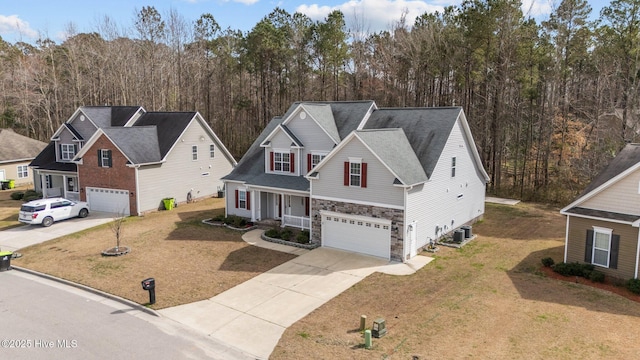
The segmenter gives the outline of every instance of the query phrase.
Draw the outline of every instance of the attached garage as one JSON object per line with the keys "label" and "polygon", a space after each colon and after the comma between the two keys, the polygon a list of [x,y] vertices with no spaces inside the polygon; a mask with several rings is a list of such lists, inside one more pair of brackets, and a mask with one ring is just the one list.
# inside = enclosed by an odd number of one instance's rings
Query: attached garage
{"label": "attached garage", "polygon": [[90,211],[110,212],[111,213],[122,214],[128,216],[130,215],[129,192],[128,190],[87,187],[87,200],[89,204]]}
{"label": "attached garage", "polygon": [[391,220],[332,212],[328,211],[321,211],[322,220],[321,231],[322,246],[335,248],[339,249],[388,259],[390,258]]}

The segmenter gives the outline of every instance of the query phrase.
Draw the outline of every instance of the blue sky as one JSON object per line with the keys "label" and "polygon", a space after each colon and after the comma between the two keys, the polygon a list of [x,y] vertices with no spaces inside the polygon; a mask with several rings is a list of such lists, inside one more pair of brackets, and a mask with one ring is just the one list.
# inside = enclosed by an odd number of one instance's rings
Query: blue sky
{"label": "blue sky", "polygon": [[[322,20],[329,12],[338,9],[344,12],[348,27],[352,27],[357,18],[370,33],[389,29],[391,25],[399,20],[403,12],[407,11],[407,21],[410,25],[416,17],[426,12],[441,10],[448,5],[460,4],[461,0],[274,0],[103,0],[0,0],[0,36],[6,41],[13,43],[20,41],[34,43],[37,38],[48,37],[59,43],[63,41],[69,24],[73,24],[77,33],[96,31],[101,21],[106,15],[121,28],[132,28],[136,12],[145,6],[154,6],[165,19],[170,9],[174,9],[189,22],[196,21],[203,13],[211,13],[223,29],[230,28],[247,32],[261,19],[277,7],[282,8],[290,13],[301,12],[316,20]],[[559,4],[561,0],[523,0],[523,11],[537,18],[546,18],[552,9]],[[590,1],[595,18],[602,7],[609,4],[608,0]]]}

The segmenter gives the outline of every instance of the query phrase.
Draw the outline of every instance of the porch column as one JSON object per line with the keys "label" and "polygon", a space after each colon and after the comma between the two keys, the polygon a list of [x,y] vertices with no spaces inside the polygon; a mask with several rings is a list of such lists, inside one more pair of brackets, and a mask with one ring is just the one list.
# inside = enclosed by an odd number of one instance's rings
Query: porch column
{"label": "porch column", "polygon": [[251,221],[254,222],[256,221],[256,191],[251,190],[249,193],[250,193],[250,201],[251,217]]}
{"label": "porch column", "polygon": [[67,175],[63,175],[62,178],[63,178],[62,185],[61,197],[65,198],[69,198],[67,196]]}

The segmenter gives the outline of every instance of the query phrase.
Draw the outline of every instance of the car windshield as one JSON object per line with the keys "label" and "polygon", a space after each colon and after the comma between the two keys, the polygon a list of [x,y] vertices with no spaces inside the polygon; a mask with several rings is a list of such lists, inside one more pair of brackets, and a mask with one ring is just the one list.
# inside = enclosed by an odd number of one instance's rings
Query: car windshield
{"label": "car windshield", "polygon": [[32,213],[33,212],[41,211],[45,209],[45,205],[34,206],[28,205],[22,205],[20,211]]}

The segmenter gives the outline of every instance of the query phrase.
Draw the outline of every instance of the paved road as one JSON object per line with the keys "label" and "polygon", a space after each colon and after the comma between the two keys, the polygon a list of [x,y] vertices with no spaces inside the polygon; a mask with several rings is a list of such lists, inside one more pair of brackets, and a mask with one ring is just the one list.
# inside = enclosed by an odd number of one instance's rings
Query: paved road
{"label": "paved road", "polygon": [[0,249],[3,251],[14,251],[32,245],[70,234],[106,223],[113,221],[114,214],[110,213],[96,212],[91,212],[87,218],[75,218],[57,222],[49,227],[44,227],[40,225],[26,225],[5,230],[0,232]]}
{"label": "paved road", "polygon": [[63,359],[67,360],[82,359],[244,359],[250,358],[241,352],[217,342],[169,319],[154,316],[122,303],[66,285],[14,270],[0,272],[0,359]]}

